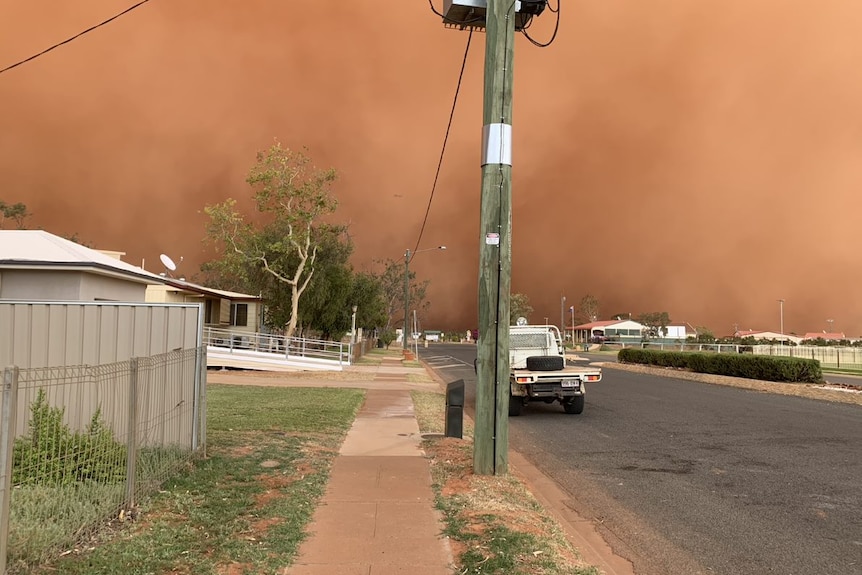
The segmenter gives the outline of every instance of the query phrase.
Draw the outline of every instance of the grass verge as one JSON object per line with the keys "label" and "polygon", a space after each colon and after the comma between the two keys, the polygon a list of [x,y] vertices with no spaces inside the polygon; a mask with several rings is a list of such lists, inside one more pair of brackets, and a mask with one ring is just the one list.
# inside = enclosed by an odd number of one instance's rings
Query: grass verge
{"label": "grass verge", "polygon": [[862,369],[856,368],[848,368],[826,367],[822,367],[823,374],[833,373],[831,374],[853,375],[862,376]]}
{"label": "grass verge", "polygon": [[433,436],[443,432],[445,401],[443,394],[413,391],[412,395],[420,430],[430,438],[423,440],[423,447],[430,460],[437,507],[444,517],[445,533],[450,539],[459,566],[458,575],[599,575],[595,567],[585,564],[568,541],[558,524],[541,506],[521,482],[513,476],[475,476],[472,471],[472,422],[464,421],[464,439]]}
{"label": "grass verge", "polygon": [[144,504],[137,522],[114,525],[114,532],[101,534],[102,539],[69,551],[67,555],[32,572],[77,575],[123,574],[136,575],[159,573],[215,574],[274,573],[290,564],[304,536],[304,530],[325,487],[330,466],[365,394],[355,389],[311,388],[284,388],[212,385],[208,386],[208,459],[196,463],[190,471],[165,483],[159,495]]}

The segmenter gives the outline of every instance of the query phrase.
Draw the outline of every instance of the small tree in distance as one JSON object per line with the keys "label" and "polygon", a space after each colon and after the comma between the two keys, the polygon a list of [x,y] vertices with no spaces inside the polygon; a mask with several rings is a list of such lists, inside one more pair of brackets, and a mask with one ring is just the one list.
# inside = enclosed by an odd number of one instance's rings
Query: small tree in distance
{"label": "small tree in distance", "polygon": [[13,204],[8,204],[0,199],[0,229],[3,229],[6,220],[14,221],[16,229],[26,229],[25,220],[28,218],[32,216],[32,215],[27,209],[26,205],[20,202]]}
{"label": "small tree in distance", "polygon": [[638,315],[637,321],[645,326],[645,337],[649,338],[666,336],[668,330],[667,328],[671,322],[668,312],[649,312]]}
{"label": "small tree in distance", "polygon": [[525,294],[515,293],[510,296],[510,321],[509,325],[515,325],[516,321],[519,317],[523,317],[529,319],[530,314],[534,311],[533,307],[529,304],[529,299]]}
{"label": "small tree in distance", "polygon": [[580,300],[580,313],[586,322],[594,322],[598,320],[599,316],[599,302],[597,298],[591,294],[587,294]]}

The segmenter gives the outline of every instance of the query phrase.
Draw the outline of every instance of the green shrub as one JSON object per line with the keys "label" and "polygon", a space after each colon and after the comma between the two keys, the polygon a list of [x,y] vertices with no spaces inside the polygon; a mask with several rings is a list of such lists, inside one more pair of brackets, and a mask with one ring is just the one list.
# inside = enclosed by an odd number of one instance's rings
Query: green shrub
{"label": "green shrub", "polygon": [[111,483],[124,481],[126,468],[126,447],[115,440],[113,433],[103,422],[100,409],[96,410],[84,432],[74,432],[63,422],[65,409],[50,406],[44,391],[40,389],[30,408],[29,435],[15,440],[13,451],[13,484],[51,486],[68,485],[83,482]]}
{"label": "green shrub", "polygon": [[687,369],[694,372],[779,382],[792,382],[817,383],[823,380],[819,361],[801,358],[744,354],[687,352],[651,350],[632,348],[623,348],[618,355],[618,360],[622,363],[642,364]]}
{"label": "green shrub", "polygon": [[392,342],[396,339],[397,335],[395,331],[391,328],[382,330],[379,334],[379,338],[383,345],[388,349]]}

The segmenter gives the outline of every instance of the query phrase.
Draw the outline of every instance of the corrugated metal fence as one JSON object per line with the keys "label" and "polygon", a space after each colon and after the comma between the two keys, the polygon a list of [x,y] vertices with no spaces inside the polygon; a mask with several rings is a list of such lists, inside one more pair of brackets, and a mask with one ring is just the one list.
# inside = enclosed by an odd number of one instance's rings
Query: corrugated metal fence
{"label": "corrugated metal fence", "polygon": [[206,347],[202,343],[203,309],[199,304],[156,304],[100,302],[0,302],[0,367],[3,378],[0,387],[0,574],[25,572],[30,565],[41,563],[89,538],[105,520],[132,512],[137,502],[205,451]]}

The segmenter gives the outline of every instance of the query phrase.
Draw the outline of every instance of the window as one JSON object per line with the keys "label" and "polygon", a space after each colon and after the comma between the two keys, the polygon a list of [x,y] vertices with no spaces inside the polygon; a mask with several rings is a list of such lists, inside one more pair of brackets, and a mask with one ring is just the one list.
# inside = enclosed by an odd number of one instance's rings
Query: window
{"label": "window", "polygon": [[242,303],[238,303],[234,304],[231,304],[230,321],[230,325],[235,326],[240,326],[244,327],[248,325],[248,304]]}

